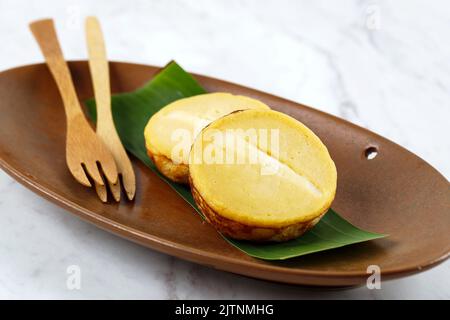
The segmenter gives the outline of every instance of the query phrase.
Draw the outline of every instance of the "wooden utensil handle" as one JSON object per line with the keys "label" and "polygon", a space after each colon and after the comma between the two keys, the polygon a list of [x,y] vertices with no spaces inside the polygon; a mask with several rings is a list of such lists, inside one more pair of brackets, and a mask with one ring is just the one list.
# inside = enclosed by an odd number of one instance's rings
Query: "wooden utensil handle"
{"label": "wooden utensil handle", "polygon": [[38,43],[56,83],[62,97],[67,117],[68,120],[82,113],[69,69],[62,53],[52,19],[44,19],[31,23],[30,28],[35,38]]}
{"label": "wooden utensil handle", "polygon": [[98,115],[97,130],[103,130],[102,126],[106,126],[109,124],[113,124],[112,120],[110,88],[109,69],[103,36],[99,21],[94,17],[88,17],[86,20],[86,35],[88,47],[89,58],[89,62],[96,102]]}

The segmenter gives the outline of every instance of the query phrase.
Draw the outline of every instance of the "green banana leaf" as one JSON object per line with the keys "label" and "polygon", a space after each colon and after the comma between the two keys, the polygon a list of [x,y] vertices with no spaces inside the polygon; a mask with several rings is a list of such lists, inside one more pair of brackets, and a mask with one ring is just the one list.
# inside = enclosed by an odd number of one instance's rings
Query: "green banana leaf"
{"label": "green banana leaf", "polygon": [[[114,95],[112,99],[112,110],[115,124],[119,135],[126,149],[153,170],[181,196],[203,217],[194,201],[188,186],[175,183],[167,179],[158,172],[155,166],[146,153],[143,131],[150,117],[166,105],[178,99],[205,93],[205,91],[193,77],[182,69],[176,62],[171,62],[151,80],[142,87],[133,92]],[[331,209],[315,227],[297,239],[282,243],[255,244],[251,242],[234,240],[224,237],[228,242],[240,250],[251,256],[268,260],[281,260],[308,254],[384,237],[385,235],[364,231],[352,225]],[[96,117],[95,100],[91,99],[86,102],[89,114],[95,122]]]}

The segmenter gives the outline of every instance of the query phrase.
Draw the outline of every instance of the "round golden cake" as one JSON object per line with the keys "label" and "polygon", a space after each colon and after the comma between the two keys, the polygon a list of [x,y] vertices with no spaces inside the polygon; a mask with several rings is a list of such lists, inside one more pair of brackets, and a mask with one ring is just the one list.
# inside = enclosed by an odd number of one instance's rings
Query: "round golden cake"
{"label": "round golden cake", "polygon": [[219,118],[237,110],[252,109],[269,109],[269,107],[260,101],[248,97],[227,93],[208,93],[178,100],[166,106],[151,117],[144,131],[145,142],[148,154],[153,161],[160,172],[173,181],[181,183],[188,183],[189,177],[188,170],[189,153],[193,142],[198,133],[206,126],[213,121]]}
{"label": "round golden cake", "polygon": [[297,237],[313,227],[327,211],[334,199],[337,185],[337,173],[335,165],[326,147],[312,131],[300,122],[282,113],[271,110],[255,109],[235,112],[216,120],[201,131],[192,146],[189,161],[189,178],[194,199],[207,220],[221,233],[232,238],[255,241],[286,241]]}

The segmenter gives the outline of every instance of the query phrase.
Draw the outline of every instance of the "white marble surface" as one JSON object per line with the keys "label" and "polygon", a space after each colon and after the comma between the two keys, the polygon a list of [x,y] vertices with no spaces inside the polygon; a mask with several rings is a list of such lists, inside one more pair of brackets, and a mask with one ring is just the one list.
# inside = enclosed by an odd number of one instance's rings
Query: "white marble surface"
{"label": "white marble surface", "polygon": [[[448,128],[450,121],[450,43],[447,38],[450,27],[450,2],[444,1],[341,1],[337,4],[329,1],[121,1],[104,1],[0,0],[0,70],[41,61],[42,57],[27,27],[29,20],[45,17],[55,17],[65,54],[68,59],[86,59],[86,52],[82,24],[84,15],[95,14],[100,18],[106,35],[110,59],[162,65],[174,58],[188,70],[236,82],[307,104],[347,119],[381,134],[411,150],[429,162],[449,179],[450,175],[450,146]],[[373,299],[388,298],[425,298],[450,299],[450,261],[419,275],[383,283],[381,291],[362,288],[346,290],[328,290],[310,289],[264,282],[217,271],[169,257],[120,239],[78,219],[27,190],[0,171],[0,298],[264,298],[268,299],[339,298]],[[66,286],[66,267],[79,264],[82,272],[81,290],[68,290]],[[263,64],[265,73],[259,70]]]}

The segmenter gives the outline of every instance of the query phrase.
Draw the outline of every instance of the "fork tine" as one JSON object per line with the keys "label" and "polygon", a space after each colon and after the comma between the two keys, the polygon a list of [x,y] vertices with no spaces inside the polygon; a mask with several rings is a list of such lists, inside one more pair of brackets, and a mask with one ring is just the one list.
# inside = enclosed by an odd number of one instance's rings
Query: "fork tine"
{"label": "fork tine", "polygon": [[[102,202],[106,203],[108,199],[108,188],[113,196],[113,197],[116,202],[120,202],[121,191],[120,188],[120,184],[119,179],[117,184],[113,185],[105,178],[104,173],[100,173],[104,183],[103,185],[99,185],[98,183],[95,183],[95,188],[98,196]],[[100,167],[99,170],[101,170]]]}
{"label": "fork tine", "polygon": [[74,178],[81,184],[85,186],[90,187],[92,186],[82,166],[81,165],[77,165],[75,166],[69,165],[69,170]]}
{"label": "fork tine", "polygon": [[100,185],[97,183],[95,183],[95,186],[96,192],[101,201],[105,203],[107,202],[107,190],[105,185]]}
{"label": "fork tine", "polygon": [[84,165],[86,170],[89,175],[94,181],[97,184],[104,186],[104,183],[100,173],[96,162],[85,162]]}
{"label": "fork tine", "polygon": [[114,158],[111,158],[111,160],[109,159],[106,161],[100,161],[99,164],[105,176],[109,183],[114,185],[118,183],[118,173]]}
{"label": "fork tine", "polygon": [[109,183],[109,187],[114,199],[115,199],[116,202],[120,202],[121,194],[120,183],[119,178],[116,184],[113,184]]}
{"label": "fork tine", "polygon": [[131,168],[131,172],[125,172],[122,176],[122,183],[128,198],[130,201],[134,199],[136,188],[136,181],[134,173]]}

